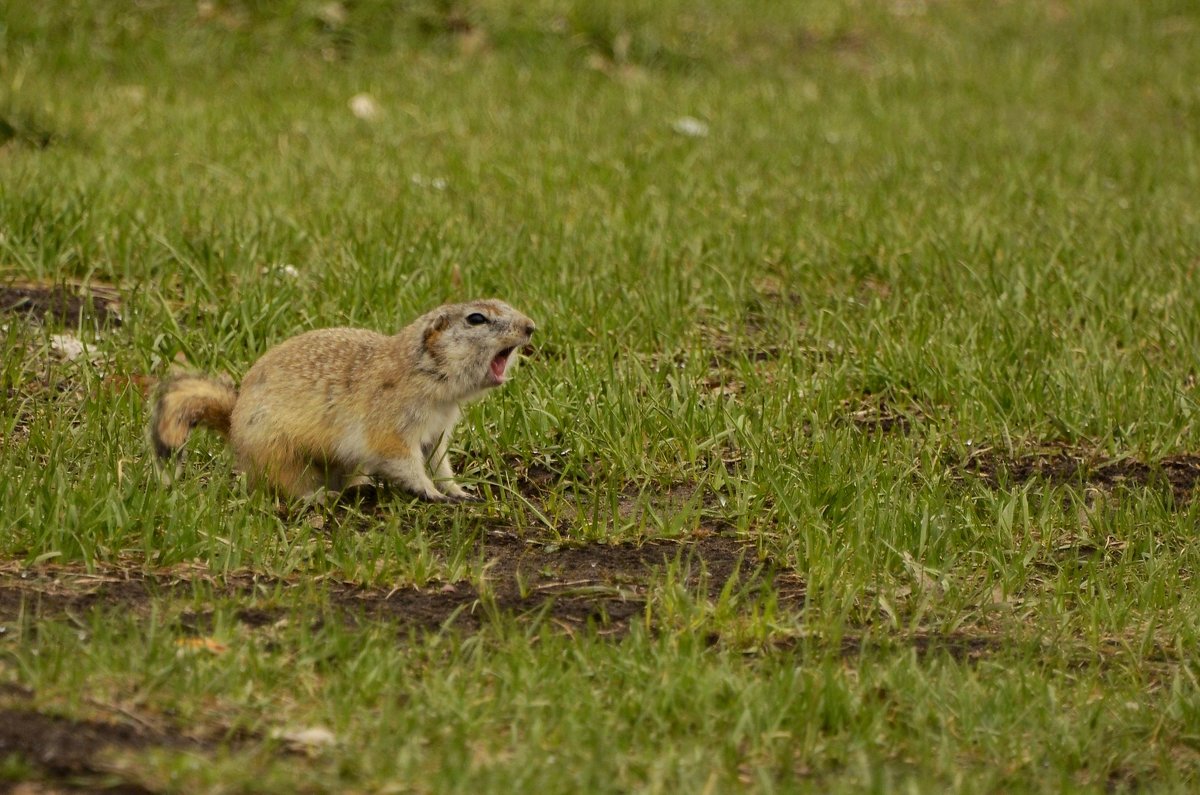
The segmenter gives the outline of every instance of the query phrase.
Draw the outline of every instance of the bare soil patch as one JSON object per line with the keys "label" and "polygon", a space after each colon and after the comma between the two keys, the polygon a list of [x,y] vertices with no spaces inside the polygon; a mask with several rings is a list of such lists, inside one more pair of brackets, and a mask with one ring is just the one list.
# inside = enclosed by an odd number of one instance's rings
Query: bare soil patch
{"label": "bare soil patch", "polygon": [[844,657],[855,657],[893,648],[910,648],[921,659],[943,655],[960,662],[973,663],[992,655],[1012,644],[1006,644],[1003,638],[997,635],[966,631],[945,633],[916,632],[888,639],[884,641],[867,639],[858,635],[847,635],[842,638],[841,652]]}
{"label": "bare soil patch", "polygon": [[[734,369],[742,362],[763,363],[783,358],[788,351],[778,342],[783,333],[774,328],[764,314],[750,309],[738,323],[699,323],[697,329],[702,349],[709,351],[708,367],[714,372],[710,379],[719,377],[722,371]],[[677,365],[686,361],[688,350],[682,350],[675,353],[672,362]]]}
{"label": "bare soil patch", "polygon": [[1171,495],[1175,505],[1186,505],[1194,499],[1197,485],[1200,481],[1200,455],[1187,453],[1173,455],[1153,461],[1144,461],[1130,457],[1110,458],[1086,449],[1060,444],[1051,444],[1038,449],[1010,456],[991,448],[977,450],[966,460],[965,469],[995,487],[1041,480],[1054,484],[1079,486],[1109,492],[1124,488],[1157,488]]}
{"label": "bare soil patch", "polygon": [[6,146],[13,144],[20,144],[37,149],[44,149],[61,140],[62,136],[39,123],[33,119],[20,114],[10,113],[0,113],[0,154]]}
{"label": "bare soil patch", "polygon": [[375,617],[383,617],[407,624],[440,625],[449,622],[471,629],[480,628],[492,612],[521,616],[543,616],[563,628],[593,624],[609,634],[627,631],[629,622],[644,611],[654,573],[678,560],[686,586],[713,600],[732,578],[748,592],[756,592],[773,580],[782,604],[797,607],[803,603],[804,587],[794,576],[775,574],[768,563],[758,561],[753,551],[731,537],[712,535],[683,542],[658,540],[638,544],[592,545],[562,548],[527,543],[511,534],[493,534],[485,544],[484,557],[491,562],[483,594],[467,583],[446,584],[435,589],[399,591],[382,599],[369,589],[350,589],[334,594],[334,604]]}
{"label": "bare soil patch", "polygon": [[908,433],[915,425],[919,425],[928,419],[926,412],[920,405],[912,401],[906,402],[892,400],[885,396],[867,393],[858,399],[845,399],[840,402],[841,412],[839,418],[841,422],[868,433]]}
{"label": "bare soil patch", "polygon": [[7,575],[0,575],[0,621],[11,622],[23,614],[39,616],[56,616],[86,612],[94,608],[117,608],[149,601],[157,592],[169,590],[169,586],[159,588],[152,578],[131,575],[132,579],[79,573],[69,574],[65,572],[60,576],[35,574],[31,576],[19,576],[15,581]]}
{"label": "bare soil patch", "polygon": [[[408,586],[389,589],[330,581],[324,584],[328,606],[319,617],[355,623],[362,619],[385,620],[407,630],[451,625],[472,632],[497,616],[538,617],[567,629],[592,625],[606,633],[621,634],[644,609],[656,574],[677,560],[684,584],[706,598],[716,598],[731,579],[740,590],[752,595],[773,582],[781,605],[802,606],[805,586],[791,573],[781,572],[735,538],[710,533],[687,539],[564,547],[523,539],[507,532],[491,532],[483,539],[481,553],[487,564],[485,582],[480,589],[470,582],[440,583],[419,589]],[[79,614],[96,609],[148,614],[155,598],[193,596],[197,584],[205,582],[216,596],[246,598],[250,602],[236,614],[239,621],[252,628],[270,625],[285,615],[285,609],[252,603],[259,588],[297,588],[308,584],[301,579],[281,581],[242,571],[217,579],[200,567],[186,566],[152,573],[137,569],[88,573],[70,566],[44,566],[24,570],[12,564],[0,571],[0,622],[13,623],[23,616],[54,617]],[[203,631],[212,617],[188,612],[179,620],[182,632]]]}
{"label": "bare soil patch", "polygon": [[104,763],[105,756],[114,752],[139,750],[151,747],[184,749],[200,747],[198,742],[180,735],[159,732],[147,727],[130,724],[71,719],[39,712],[24,706],[0,707],[0,758],[15,755],[37,770],[43,782],[78,791],[98,791],[136,795],[152,792],[136,783],[121,781],[123,777]]}
{"label": "bare soil patch", "polygon": [[42,322],[48,319],[69,326],[77,326],[86,318],[94,318],[101,325],[119,325],[121,321],[119,306],[119,295],[114,288],[101,285],[51,285],[23,282],[0,286],[0,314],[17,314]]}

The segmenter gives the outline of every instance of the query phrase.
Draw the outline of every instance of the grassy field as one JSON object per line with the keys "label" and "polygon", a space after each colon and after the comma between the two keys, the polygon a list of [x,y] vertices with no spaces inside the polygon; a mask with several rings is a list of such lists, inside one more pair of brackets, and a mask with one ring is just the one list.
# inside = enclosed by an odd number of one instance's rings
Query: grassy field
{"label": "grassy field", "polygon": [[[0,778],[27,793],[109,787],[118,792],[840,792],[1193,791],[1200,783],[1200,547],[1196,539],[1200,469],[1200,8],[1190,0],[892,0],[736,1],[416,0],[408,2],[9,0],[0,7]],[[169,489],[155,479],[145,447],[146,391],[176,362],[237,377],[269,346],[307,328],[348,324],[393,330],[439,302],[501,296],[539,321],[536,349],[509,386],[470,408],[454,444],[464,479],[488,497],[475,506],[424,505],[396,492],[309,510],[247,491],[217,438],[197,434],[186,474]]]}

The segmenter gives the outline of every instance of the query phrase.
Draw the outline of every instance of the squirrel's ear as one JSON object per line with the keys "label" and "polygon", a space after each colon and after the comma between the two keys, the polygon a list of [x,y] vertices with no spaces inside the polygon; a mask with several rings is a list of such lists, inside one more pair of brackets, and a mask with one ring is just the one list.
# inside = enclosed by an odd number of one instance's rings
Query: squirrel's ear
{"label": "squirrel's ear", "polygon": [[450,317],[446,314],[442,313],[435,317],[431,326],[434,331],[443,331],[450,325]]}

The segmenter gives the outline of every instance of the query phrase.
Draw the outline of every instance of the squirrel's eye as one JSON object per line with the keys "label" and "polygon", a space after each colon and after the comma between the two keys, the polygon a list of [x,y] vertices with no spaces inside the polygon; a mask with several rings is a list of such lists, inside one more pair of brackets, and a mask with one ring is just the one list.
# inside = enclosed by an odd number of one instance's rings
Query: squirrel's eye
{"label": "squirrel's eye", "polygon": [[482,314],[477,312],[471,314],[466,317],[466,321],[472,326],[483,324],[487,322],[487,318]]}

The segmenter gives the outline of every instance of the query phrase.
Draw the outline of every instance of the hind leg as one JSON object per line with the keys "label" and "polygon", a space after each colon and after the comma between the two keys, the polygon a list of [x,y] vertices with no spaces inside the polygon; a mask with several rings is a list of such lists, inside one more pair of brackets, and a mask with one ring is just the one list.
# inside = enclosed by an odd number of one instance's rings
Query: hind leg
{"label": "hind leg", "polygon": [[370,484],[371,480],[360,472],[356,467],[348,467],[335,463],[326,463],[321,467],[324,488],[331,492],[338,492]]}
{"label": "hind leg", "polygon": [[269,455],[260,455],[242,463],[253,488],[266,488],[281,496],[289,498],[308,498],[314,496],[326,483],[326,473],[311,461],[303,457],[285,453],[277,453]]}

